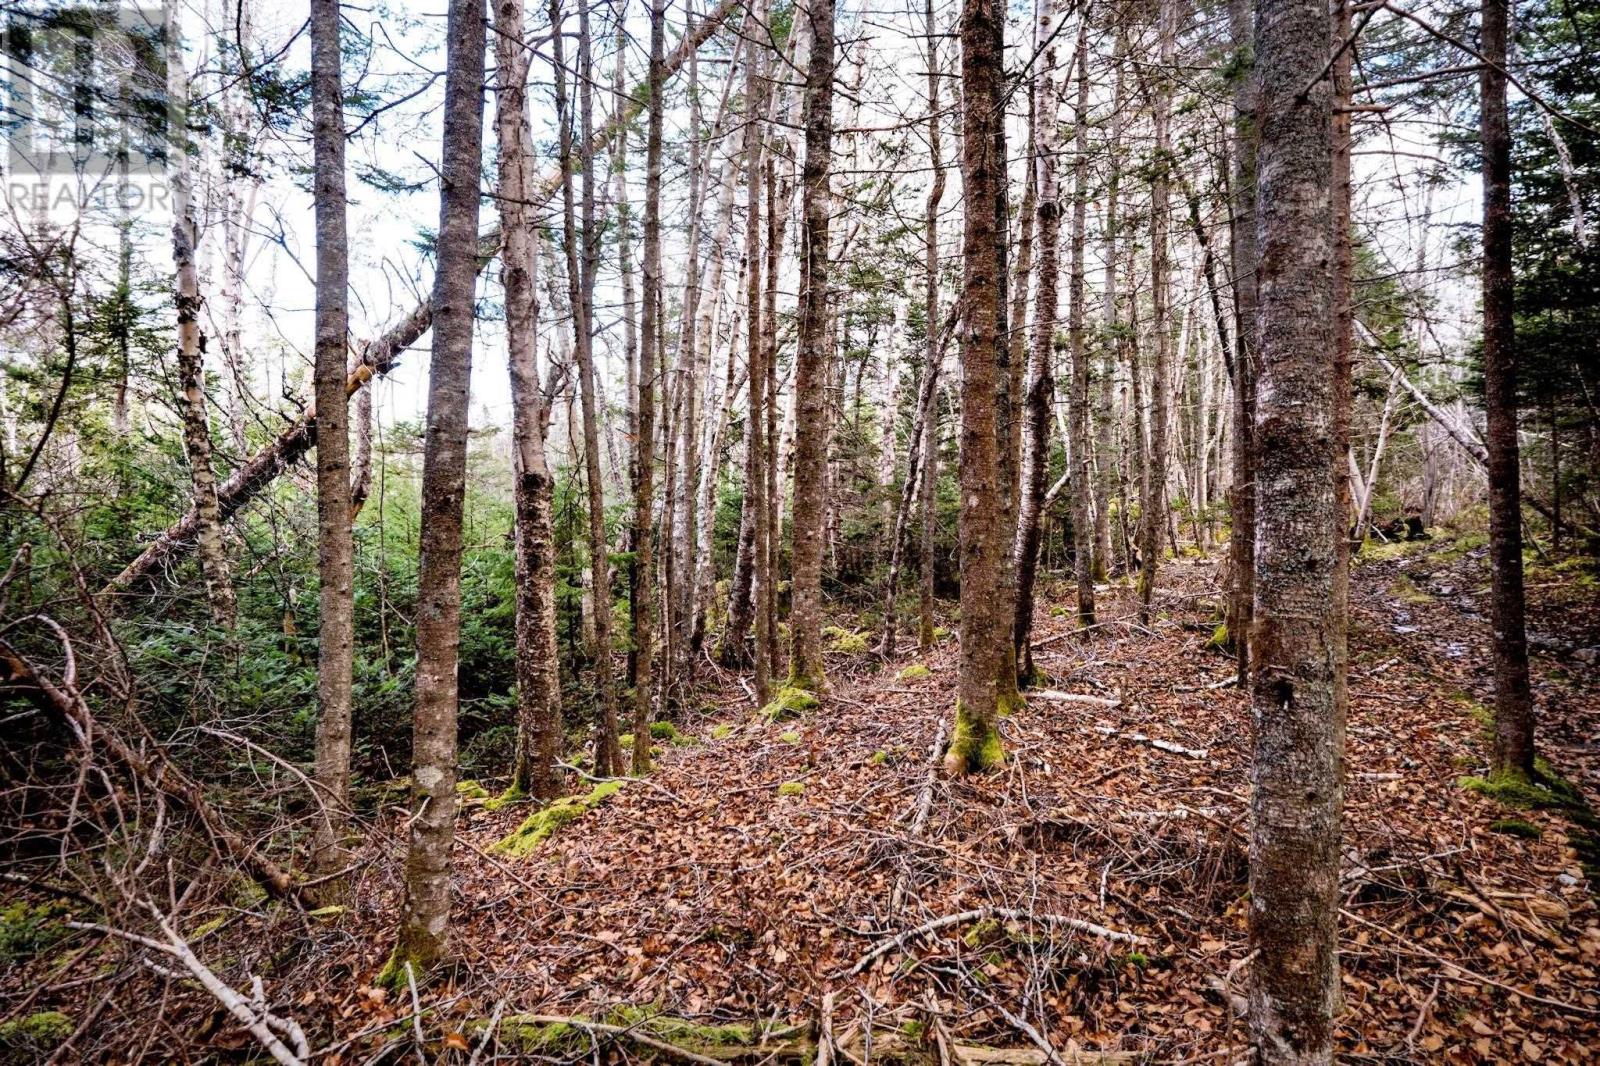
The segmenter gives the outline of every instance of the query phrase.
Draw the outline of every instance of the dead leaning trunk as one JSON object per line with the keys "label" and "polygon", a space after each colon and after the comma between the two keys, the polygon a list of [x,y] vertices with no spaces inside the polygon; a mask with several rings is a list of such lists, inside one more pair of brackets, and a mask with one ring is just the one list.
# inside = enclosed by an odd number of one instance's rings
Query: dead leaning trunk
{"label": "dead leaning trunk", "polygon": [[820,693],[826,689],[821,636],[822,611],[821,586],[826,451],[827,447],[826,387],[832,361],[828,320],[830,172],[832,141],[832,85],[835,59],[833,0],[809,0],[807,10],[812,32],[805,101],[805,155],[802,174],[803,217],[799,322],[794,386],[796,409],[794,476],[790,686]]}
{"label": "dead leaning trunk", "polygon": [[449,4],[440,215],[427,423],[422,481],[416,622],[417,648],[410,841],[405,874],[406,891],[397,942],[379,982],[404,987],[413,971],[421,973],[442,959],[449,945],[450,873],[456,814],[457,675],[460,629],[460,572],[474,316],[486,33],[483,0],[452,0]]}
{"label": "dead leaning trunk", "polygon": [[1148,388],[1151,401],[1149,467],[1141,503],[1140,572],[1138,585],[1140,625],[1149,622],[1163,540],[1162,527],[1168,516],[1167,474],[1168,456],[1168,382],[1172,343],[1169,248],[1169,199],[1172,159],[1170,139],[1171,109],[1178,13],[1176,0],[1162,0],[1158,16],[1160,69],[1153,95],[1155,147],[1151,185],[1151,285],[1155,362]]}
{"label": "dead leaning trunk", "polygon": [[1234,167],[1232,184],[1231,275],[1235,320],[1232,481],[1230,505],[1229,594],[1226,622],[1237,660],[1239,686],[1247,685],[1250,659],[1249,649],[1254,589],[1255,455],[1254,417],[1257,373],[1256,312],[1257,297],[1255,216],[1257,164],[1256,76],[1254,70],[1254,31],[1250,0],[1229,0],[1229,22],[1235,64],[1233,141]]}
{"label": "dead leaning trunk", "polygon": [[655,604],[652,588],[653,566],[652,504],[654,489],[655,392],[661,316],[660,188],[662,179],[663,79],[665,0],[652,0],[648,81],[649,109],[647,136],[640,363],[638,383],[638,430],[635,440],[633,538],[635,580],[632,593],[635,659],[632,720],[634,738],[631,765],[634,775],[646,774],[650,768],[650,756]]}
{"label": "dead leaning trunk", "polygon": [[1000,710],[997,690],[1003,669],[1014,674],[1009,633],[1002,604],[1004,556],[1008,547],[997,424],[997,392],[1004,386],[1003,285],[998,211],[994,210],[1005,175],[1005,157],[997,144],[1004,115],[1004,12],[998,0],[964,0],[960,18],[961,51],[964,212],[960,484],[961,622],[956,720],[945,764],[954,775],[998,766],[1005,758],[997,726]]}
{"label": "dead leaning trunk", "polygon": [[1492,573],[1493,654],[1495,671],[1494,766],[1496,772],[1527,780],[1534,775],[1534,719],[1525,631],[1517,411],[1512,259],[1510,134],[1506,106],[1506,74],[1509,0],[1484,0],[1481,11],[1481,47],[1486,61],[1480,73],[1480,133],[1483,157],[1483,358]]}
{"label": "dead leaning trunk", "polygon": [[553,482],[545,449],[546,417],[536,367],[538,248],[528,200],[528,183],[533,163],[531,135],[525,109],[529,54],[523,45],[525,29],[523,0],[497,0],[495,48],[499,76],[495,98],[498,142],[499,210],[502,223],[502,282],[505,292],[507,346],[513,410],[513,456],[516,571],[515,620],[517,704],[517,742],[509,794],[549,801],[562,793],[565,778],[557,765],[562,742],[559,666],[555,609],[555,547],[552,520]]}
{"label": "dead leaning trunk", "polygon": [[1255,423],[1259,450],[1255,593],[1251,688],[1256,725],[1252,765],[1251,942],[1258,955],[1251,969],[1249,1013],[1258,1061],[1266,1065],[1332,1063],[1333,1016],[1339,999],[1337,921],[1344,728],[1339,702],[1342,635],[1333,605],[1344,533],[1333,481],[1333,415],[1332,319],[1331,94],[1327,79],[1329,15],[1323,0],[1258,0],[1256,57],[1262,94],[1258,200],[1260,389]]}
{"label": "dead leaning trunk", "polygon": [[348,802],[354,638],[354,570],[353,513],[349,455],[348,398],[346,394],[348,254],[346,227],[345,165],[338,0],[312,0],[311,19],[316,277],[315,394],[318,409],[317,488],[319,554],[318,715],[315,766],[321,808],[313,839],[313,870],[320,876],[331,876],[345,864],[340,844]]}
{"label": "dead leaning trunk", "polygon": [[[173,217],[171,229],[175,275],[174,301],[177,315],[177,359],[184,452],[190,471],[195,520],[194,533],[213,623],[230,631],[237,621],[237,607],[222,531],[222,520],[212,456],[204,379],[205,342],[199,319],[202,302],[195,259],[198,233],[191,191],[191,152],[187,127],[179,127],[180,144],[175,145],[169,182]],[[188,99],[188,82],[184,64],[176,0],[167,0],[164,15],[169,100],[182,107]]]}
{"label": "dead leaning trunk", "polygon": [[[1042,0],[1035,29],[1035,47],[1040,53],[1038,76],[1040,83],[1035,108],[1031,163],[1036,200],[1039,259],[1032,341],[1028,359],[1019,504],[1012,549],[1016,591],[1012,623],[1013,647],[1019,684],[1032,684],[1036,671],[1031,652],[1035,584],[1042,530],[1041,515],[1050,458],[1049,435],[1054,386],[1053,352],[1059,315],[1058,268],[1060,200],[1056,161],[1060,153],[1058,102],[1055,81],[1057,16],[1053,0]],[[1014,304],[1013,315],[1019,328],[1022,316]]]}

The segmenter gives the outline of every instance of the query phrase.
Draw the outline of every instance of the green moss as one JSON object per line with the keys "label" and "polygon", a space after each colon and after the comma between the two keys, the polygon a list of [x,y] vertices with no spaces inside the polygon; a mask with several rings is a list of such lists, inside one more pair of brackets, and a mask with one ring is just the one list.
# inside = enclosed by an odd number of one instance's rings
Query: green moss
{"label": "green moss", "polygon": [[919,1043],[923,1041],[926,1031],[926,1023],[915,1020],[908,1020],[901,1025],[900,1030],[901,1034],[913,1043]]}
{"label": "green moss", "polygon": [[625,752],[631,752],[634,742],[634,734],[630,732],[619,735],[618,739],[619,747]]}
{"label": "green moss", "polygon": [[805,713],[816,709],[819,705],[818,697],[813,693],[804,689],[787,686],[779,690],[774,699],[762,709],[761,714],[768,724],[799,717]]}
{"label": "green moss", "polygon": [[997,694],[997,715],[1002,718],[1008,717],[1025,708],[1026,704],[1025,699],[1019,691],[1002,691]]}
{"label": "green moss", "polygon": [[1209,649],[1220,650],[1226,650],[1232,647],[1227,623],[1223,622],[1216,625],[1206,645]]}
{"label": "green moss", "polygon": [[1458,787],[1478,793],[1511,808],[1550,808],[1568,806],[1568,801],[1553,788],[1537,778],[1530,780],[1517,773],[1505,771],[1498,771],[1486,776],[1475,775],[1459,777],[1457,781]]}
{"label": "green moss", "polygon": [[[510,1015],[499,1020],[497,1037],[520,1055],[572,1060],[588,1058],[597,1043],[629,1042],[633,1037],[645,1037],[699,1057],[742,1059],[741,1049],[764,1048],[769,1055],[784,1050],[774,1041],[795,1040],[800,1031],[791,1027],[770,1028],[756,1023],[703,1023],[660,1013],[659,1008],[622,1005],[611,1009],[593,1022],[626,1031],[618,1033],[590,1030],[585,1023],[592,1019],[576,1015],[571,1022],[542,1022],[529,1015]],[[637,1050],[646,1061],[660,1060],[660,1049],[641,1043]],[[463,1027],[474,1038],[489,1025],[486,1019],[474,1019]]]}
{"label": "green moss", "polygon": [[70,1017],[62,1012],[50,1009],[0,1024],[0,1049],[17,1052],[30,1058],[42,1059],[72,1035],[76,1027]]}
{"label": "green moss", "polygon": [[0,910],[0,962],[14,963],[24,961],[46,950],[70,935],[71,931],[64,921],[70,909],[62,902],[32,904],[20,900]]}
{"label": "green moss", "polygon": [[1123,963],[1132,966],[1137,969],[1142,970],[1146,969],[1149,964],[1149,958],[1145,953],[1138,951],[1129,951],[1123,958]]}
{"label": "green moss", "polygon": [[980,772],[999,767],[1004,763],[1004,751],[998,730],[991,724],[983,722],[973,715],[958,700],[954,734],[945,757],[945,767],[952,773]]}
{"label": "green moss", "polygon": [[930,677],[932,672],[926,665],[919,663],[912,663],[897,673],[896,677],[897,681],[910,681],[924,679]]}
{"label": "green moss", "polygon": [[835,653],[853,655],[865,654],[869,649],[870,634],[863,632],[845,632],[831,639],[828,650]]}
{"label": "green moss", "polygon": [[887,764],[891,758],[888,752],[883,750],[878,750],[868,760],[870,764],[879,766]]}
{"label": "green moss", "polygon": [[491,794],[476,780],[465,780],[457,783],[456,790],[459,797],[466,800],[488,800]]}
{"label": "green moss", "polygon": [[790,781],[780,784],[777,791],[780,796],[797,796],[803,794],[805,790],[804,782],[800,781]]}
{"label": "green moss", "polygon": [[407,990],[414,979],[421,984],[421,975],[426,969],[410,957],[397,946],[373,980],[374,986],[396,992]]}
{"label": "green moss", "polygon": [[1399,574],[1391,583],[1388,589],[1390,595],[1408,604],[1415,605],[1424,605],[1434,602],[1434,597],[1420,589],[1410,577],[1404,574]]}
{"label": "green moss", "polygon": [[329,905],[308,911],[306,916],[316,919],[333,919],[346,913],[347,908],[340,905]]}
{"label": "green moss", "polygon": [[530,798],[524,788],[517,784],[513,784],[497,796],[493,796],[483,802],[483,808],[488,811],[497,811],[507,806],[526,801]]}
{"label": "green moss", "polygon": [[534,852],[544,842],[588,811],[600,805],[622,788],[625,782],[618,780],[600,782],[587,795],[566,797],[554,801],[529,815],[517,829],[494,845],[493,850],[515,856],[525,856]]}
{"label": "green moss", "polygon": [[801,734],[796,731],[787,731],[779,735],[781,741],[790,744],[798,744],[801,739]]}
{"label": "green moss", "polygon": [[963,941],[969,948],[976,949],[986,947],[1001,940],[1004,935],[1004,930],[1000,921],[993,918],[986,918],[974,923],[963,936]]}
{"label": "green moss", "polygon": [[722,723],[712,727],[709,734],[713,740],[724,740],[734,732],[734,725],[727,723]]}
{"label": "green moss", "polygon": [[1490,824],[1490,831],[1524,839],[1538,839],[1542,837],[1544,831],[1538,826],[1525,820],[1516,818],[1504,818]]}
{"label": "green moss", "polygon": [[[202,923],[188,933],[186,939],[192,942],[200,940],[221,928],[228,920],[229,915],[223,915]],[[315,916],[318,911],[311,911],[310,915]],[[342,911],[342,907],[336,909]]]}

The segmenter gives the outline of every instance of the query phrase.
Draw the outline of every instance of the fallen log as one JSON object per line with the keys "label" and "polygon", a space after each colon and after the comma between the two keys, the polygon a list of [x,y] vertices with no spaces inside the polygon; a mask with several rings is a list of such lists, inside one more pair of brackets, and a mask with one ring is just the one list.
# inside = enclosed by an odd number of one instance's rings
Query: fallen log
{"label": "fallen log", "polygon": [[[238,467],[218,489],[220,518],[228,521],[257,496],[284,471],[304,457],[315,445],[316,411],[313,404],[264,448]],[[355,345],[355,365],[347,378],[346,396],[354,395],[375,376],[387,373],[407,348],[416,343],[431,327],[431,297],[424,296],[410,312],[379,336]],[[164,565],[192,547],[199,523],[197,512],[192,509],[165,530],[102,589],[99,596],[109,600],[132,591]],[[736,0],[725,0],[696,24],[664,61],[663,78],[671,77],[695,50],[709,39],[736,5]],[[642,112],[647,102],[642,91],[631,96],[626,107],[592,134],[589,145],[590,158],[598,156],[618,133],[626,129]],[[542,176],[530,195],[530,210],[536,210],[559,190],[562,176],[558,168]],[[479,235],[480,271],[499,249],[500,233],[496,226]]]}

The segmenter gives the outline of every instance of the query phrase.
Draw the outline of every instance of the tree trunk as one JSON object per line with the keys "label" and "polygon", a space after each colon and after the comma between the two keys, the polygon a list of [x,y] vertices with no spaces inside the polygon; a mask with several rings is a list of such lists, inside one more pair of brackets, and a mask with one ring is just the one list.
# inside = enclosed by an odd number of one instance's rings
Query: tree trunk
{"label": "tree trunk", "polygon": [[662,175],[663,80],[665,0],[652,0],[648,84],[649,102],[646,155],[646,179],[638,405],[639,423],[635,441],[633,539],[635,581],[632,596],[636,666],[633,694],[632,724],[633,732],[632,773],[640,776],[650,770],[650,757],[655,605],[652,588],[653,566],[652,504],[654,492],[655,385],[660,341],[662,280],[661,276],[660,199]]}
{"label": "tree trunk", "polygon": [[1337,919],[1344,727],[1337,698],[1341,665],[1339,619],[1332,607],[1344,527],[1335,496],[1333,444],[1331,130],[1330,87],[1321,75],[1328,58],[1328,9],[1320,0],[1259,0],[1256,54],[1262,98],[1258,197],[1260,390],[1255,423],[1260,456],[1251,691],[1256,725],[1252,766],[1251,939],[1258,956],[1251,970],[1249,1013],[1259,1063],[1331,1063],[1334,1012],[1338,1002]]}
{"label": "tree trunk", "polygon": [[821,575],[824,504],[823,468],[827,459],[826,381],[830,378],[832,358],[828,320],[830,172],[832,144],[832,85],[835,61],[833,0],[808,0],[807,9],[812,33],[805,102],[805,155],[802,176],[803,217],[799,319],[794,388],[796,407],[794,476],[790,686],[820,693],[827,688],[821,638]]}
{"label": "tree trunk", "polygon": [[1004,758],[998,730],[998,687],[1002,670],[1015,672],[1003,598],[1003,566],[1008,544],[997,420],[997,394],[1004,386],[1003,283],[998,212],[993,209],[1005,178],[1005,156],[996,146],[1004,116],[1004,12],[998,0],[965,0],[960,16],[964,195],[962,403],[960,469],[961,638],[955,727],[945,761],[950,772],[958,774],[997,766]]}
{"label": "tree trunk", "polygon": [[315,763],[321,814],[313,839],[313,868],[320,877],[333,874],[345,864],[340,844],[349,789],[354,628],[354,569],[353,516],[349,454],[347,377],[347,319],[348,259],[339,10],[337,0],[314,0],[311,11],[314,178],[317,271],[316,279],[315,396],[320,416],[317,452],[317,488],[319,555],[318,720]]}
{"label": "tree trunk", "polygon": [[1163,542],[1162,527],[1168,516],[1167,470],[1169,443],[1169,399],[1168,395],[1172,341],[1169,246],[1169,195],[1172,160],[1170,137],[1172,89],[1178,13],[1176,0],[1162,0],[1158,16],[1160,71],[1153,95],[1155,154],[1151,184],[1151,294],[1155,356],[1153,371],[1148,386],[1151,406],[1149,464],[1141,507],[1139,622],[1146,626],[1149,621]]}
{"label": "tree trunk", "polygon": [[533,164],[532,140],[525,109],[529,65],[522,0],[497,0],[495,47],[500,76],[496,88],[496,120],[499,145],[499,208],[502,224],[502,280],[505,291],[507,346],[512,399],[516,572],[515,619],[517,703],[517,744],[509,794],[548,801],[562,794],[565,777],[557,765],[562,745],[560,686],[555,604],[555,546],[552,517],[553,481],[545,450],[546,417],[536,369],[538,257],[536,230],[527,203],[527,186]]}
{"label": "tree trunk", "polygon": [[[1095,578],[1100,581],[1108,580],[1113,567],[1114,557],[1111,535],[1110,507],[1117,476],[1113,447],[1114,411],[1113,384],[1123,342],[1118,301],[1118,254],[1117,250],[1125,78],[1124,66],[1126,41],[1119,22],[1114,46],[1113,63],[1115,69],[1110,137],[1108,147],[1106,199],[1104,234],[1105,248],[1104,325],[1104,353],[1100,383],[1098,435],[1095,451],[1098,462],[1095,518]],[[1125,498],[1119,501],[1119,511],[1125,524],[1127,503]]]}
{"label": "tree trunk", "polygon": [[1255,486],[1255,399],[1258,368],[1256,329],[1257,280],[1256,211],[1257,154],[1256,77],[1254,66],[1254,25],[1249,0],[1229,0],[1229,23],[1235,63],[1233,142],[1232,211],[1230,260],[1235,322],[1233,417],[1232,495],[1230,501],[1229,596],[1226,622],[1237,660],[1240,687],[1248,682],[1254,589]]}
{"label": "tree trunk", "polygon": [[457,806],[456,779],[460,577],[474,315],[486,32],[483,0],[452,0],[449,6],[438,259],[432,302],[434,313],[421,503],[416,622],[417,652],[410,839],[405,878],[406,890],[397,943],[380,981],[404,987],[408,966],[422,972],[442,959],[448,947],[451,855]]}
{"label": "tree trunk", "polygon": [[[194,532],[213,623],[231,631],[237,620],[237,606],[221,527],[222,519],[212,459],[204,375],[205,341],[199,319],[202,302],[195,258],[198,233],[191,189],[191,152],[187,127],[177,131],[183,142],[175,147],[169,180],[173,219],[172,233],[175,280],[174,300],[177,316],[177,359],[184,452],[190,469],[191,489],[195,515]],[[168,94],[176,107],[188,99],[188,88],[176,0],[168,0],[165,10]]]}
{"label": "tree trunk", "polygon": [[[1035,674],[1030,641],[1034,609],[1034,593],[1041,535],[1041,514],[1050,458],[1049,434],[1054,386],[1053,352],[1059,312],[1058,271],[1060,199],[1057,176],[1057,159],[1060,154],[1058,99],[1055,82],[1057,16],[1053,0],[1042,0],[1035,28],[1034,47],[1039,52],[1038,89],[1033,118],[1030,188],[1035,189],[1039,252],[1033,332],[1027,372],[1019,503],[1012,549],[1016,591],[1012,623],[1013,647],[1019,684],[1031,684]],[[1020,337],[1021,309],[1013,304],[1013,317]]]}
{"label": "tree trunk", "polygon": [[1088,157],[1089,100],[1087,10],[1080,9],[1076,54],[1077,96],[1074,115],[1075,131],[1074,194],[1070,260],[1070,300],[1069,341],[1072,364],[1070,407],[1072,490],[1072,519],[1074,530],[1078,622],[1083,628],[1095,624],[1095,601],[1093,565],[1094,537],[1091,515],[1093,467],[1089,428],[1089,355],[1086,343],[1086,305],[1085,252],[1089,195]]}
{"label": "tree trunk", "polygon": [[[938,47],[937,24],[932,0],[926,0],[924,13],[929,52],[927,110],[929,152],[933,173],[924,222],[925,315],[928,341],[924,374],[936,378],[943,360],[943,341],[934,339],[932,323],[939,319],[939,258],[938,211],[946,185],[942,146],[939,84],[942,72]],[[911,447],[922,447],[921,476],[919,482],[919,514],[921,520],[919,562],[919,650],[924,654],[931,651],[934,640],[934,557],[937,522],[936,503],[938,468],[938,392],[934,390],[925,411],[920,442],[913,441]]]}
{"label": "tree trunk", "polygon": [[1534,772],[1534,719],[1525,631],[1513,291],[1510,138],[1506,105],[1506,75],[1509,0],[1485,0],[1481,10],[1481,48],[1486,62],[1480,73],[1480,134],[1483,157],[1483,354],[1492,574],[1493,653],[1495,674],[1494,768],[1499,773],[1530,780]]}

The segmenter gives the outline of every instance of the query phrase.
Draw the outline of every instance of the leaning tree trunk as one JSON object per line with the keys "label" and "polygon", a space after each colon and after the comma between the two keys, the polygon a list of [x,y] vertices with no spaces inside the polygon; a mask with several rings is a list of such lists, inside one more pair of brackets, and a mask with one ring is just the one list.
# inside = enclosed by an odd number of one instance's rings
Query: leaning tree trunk
{"label": "leaning tree trunk", "polygon": [[396,946],[380,980],[403,988],[412,970],[423,971],[438,962],[447,950],[451,895],[450,874],[457,805],[456,776],[461,554],[474,315],[486,33],[483,0],[450,0],[447,28],[447,52],[438,262],[433,293],[433,336],[422,482],[416,623],[416,706],[414,722],[410,842],[405,875],[405,899]]}
{"label": "leaning tree trunk", "polygon": [[[1099,412],[1095,453],[1098,461],[1095,503],[1095,580],[1109,580],[1115,554],[1112,545],[1110,510],[1116,476],[1113,447],[1114,422],[1113,387],[1122,339],[1119,323],[1118,282],[1119,262],[1117,249],[1125,80],[1124,63],[1126,48],[1125,38],[1119,27],[1116,36],[1113,57],[1114,73],[1113,106],[1108,151],[1105,220],[1104,224],[1105,262],[1103,353],[1098,406]],[[1127,499],[1119,500],[1120,513],[1126,521]]]}
{"label": "leaning tree trunk", "polygon": [[809,0],[807,7],[812,37],[805,98],[805,156],[802,175],[803,218],[799,323],[794,386],[796,407],[794,475],[790,686],[820,693],[826,686],[821,637],[821,576],[824,506],[824,469],[827,459],[826,382],[831,372],[828,277],[830,192],[829,182],[832,142],[832,86],[834,67],[834,0]]}
{"label": "leaning tree trunk", "polygon": [[[1058,270],[1060,208],[1056,161],[1060,153],[1058,98],[1054,79],[1056,59],[1055,37],[1057,17],[1053,0],[1042,0],[1035,29],[1035,47],[1040,53],[1038,76],[1041,82],[1035,107],[1031,163],[1036,200],[1039,254],[1032,342],[1028,363],[1019,504],[1012,551],[1016,591],[1012,622],[1013,648],[1020,684],[1030,684],[1036,674],[1031,652],[1035,584],[1042,530],[1041,515],[1050,458],[1049,434],[1054,382],[1052,359],[1059,313]],[[1019,328],[1022,320],[1021,308],[1013,304],[1013,318]]]}
{"label": "leaning tree trunk", "polygon": [[1002,671],[1014,672],[1009,628],[1005,625],[1003,566],[1008,544],[997,421],[997,392],[1004,387],[1003,285],[998,212],[994,210],[1005,175],[1005,155],[997,149],[997,126],[1003,123],[1005,90],[1003,68],[1004,12],[999,0],[965,0],[960,17],[964,189],[967,208],[964,217],[960,485],[961,622],[956,721],[945,761],[948,771],[958,774],[997,766],[1004,758],[998,727],[998,688]]}
{"label": "leaning tree trunk", "polygon": [[345,164],[340,49],[340,18],[337,0],[313,0],[311,17],[316,279],[315,396],[320,415],[317,451],[317,494],[319,553],[318,717],[315,762],[321,813],[313,839],[313,868],[320,877],[332,875],[345,864],[340,845],[349,790],[354,629],[354,560],[352,492],[349,461],[348,398],[346,394],[348,254],[346,229]]}
{"label": "leaning tree trunk", "polygon": [[1497,772],[1527,779],[1534,773],[1534,720],[1525,629],[1518,442],[1512,258],[1510,134],[1506,107],[1507,28],[1510,0],[1485,0],[1482,9],[1481,45],[1486,63],[1480,73],[1480,133],[1483,157],[1483,363],[1487,419],[1486,442],[1490,503],[1493,645],[1495,675],[1494,766]]}
{"label": "leaning tree trunk", "polygon": [[[941,77],[936,17],[932,0],[926,0],[924,15],[929,52],[927,103],[928,143],[933,175],[927,201],[924,225],[925,321],[929,323],[925,375],[937,376],[943,357],[943,343],[934,339],[931,324],[938,320],[939,300],[938,210],[946,185],[942,148],[939,82]],[[920,527],[919,574],[919,650],[926,655],[934,644],[934,565],[938,463],[938,391],[932,393],[925,412],[920,443],[922,450],[921,475],[918,486]]]}
{"label": "leaning tree trunk", "polygon": [[646,181],[638,397],[638,431],[635,442],[633,537],[635,581],[632,596],[635,660],[632,720],[633,735],[632,772],[640,776],[650,770],[650,755],[655,606],[652,588],[653,564],[652,503],[654,492],[655,381],[661,319],[661,280],[660,196],[662,175],[663,83],[665,0],[652,0],[648,83],[649,103],[646,150]]}
{"label": "leaning tree trunk", "polygon": [[[175,281],[174,301],[177,315],[177,360],[184,453],[190,469],[192,495],[195,517],[194,532],[213,623],[230,631],[236,623],[237,607],[221,526],[222,520],[212,456],[204,378],[204,342],[199,319],[202,302],[195,258],[198,232],[191,190],[191,155],[187,129],[178,130],[183,142],[175,146],[169,183],[172,206],[172,234]],[[165,12],[166,54],[169,98],[176,103],[187,100],[188,86],[175,0],[168,0]]]}
{"label": "leaning tree trunk", "polygon": [[1251,969],[1249,1011],[1258,1061],[1265,1064],[1331,1063],[1334,1015],[1338,1000],[1337,921],[1344,726],[1338,702],[1341,633],[1333,606],[1344,526],[1334,489],[1333,407],[1331,235],[1331,93],[1321,74],[1328,60],[1328,9],[1320,0],[1259,0],[1256,56],[1262,98],[1258,196],[1260,389],[1255,423],[1259,450],[1255,593],[1251,688],[1256,726],[1252,764],[1251,939],[1257,958]]}
{"label": "leaning tree trunk", "polygon": [[547,801],[560,796],[565,780],[557,764],[562,743],[560,686],[555,603],[555,547],[552,516],[553,481],[545,449],[545,401],[539,389],[536,361],[538,248],[527,188],[533,162],[532,141],[525,110],[529,54],[522,44],[525,32],[523,0],[497,0],[495,55],[501,73],[496,89],[496,119],[499,148],[499,207],[502,223],[502,281],[505,291],[507,346],[513,410],[513,452],[516,570],[515,621],[517,701],[517,744],[509,794]]}

